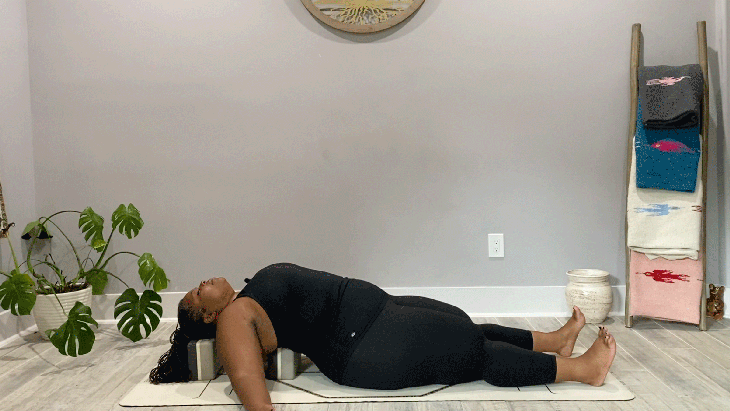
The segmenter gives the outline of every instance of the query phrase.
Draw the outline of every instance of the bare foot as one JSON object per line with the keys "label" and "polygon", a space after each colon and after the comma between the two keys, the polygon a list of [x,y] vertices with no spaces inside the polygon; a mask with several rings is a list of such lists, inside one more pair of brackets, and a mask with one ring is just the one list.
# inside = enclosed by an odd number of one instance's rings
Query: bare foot
{"label": "bare foot", "polygon": [[571,356],[579,333],[586,323],[585,318],[583,314],[578,307],[574,306],[572,316],[568,321],[558,332],[564,341],[562,347],[556,352],[562,356],[567,357]]}
{"label": "bare foot", "polygon": [[585,366],[586,375],[584,380],[582,381],[593,386],[602,386],[614,359],[616,352],[616,343],[614,338],[604,327],[599,333],[599,337],[595,340],[593,344],[580,358],[586,361]]}

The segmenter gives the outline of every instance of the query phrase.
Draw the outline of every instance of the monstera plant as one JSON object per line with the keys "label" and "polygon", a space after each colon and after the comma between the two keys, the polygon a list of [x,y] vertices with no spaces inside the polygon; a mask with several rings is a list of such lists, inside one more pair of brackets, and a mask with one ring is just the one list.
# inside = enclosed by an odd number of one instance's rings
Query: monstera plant
{"label": "monstera plant", "polygon": [[[29,315],[36,303],[37,294],[53,295],[61,307],[59,295],[91,287],[94,295],[103,294],[110,276],[124,284],[127,288],[115,302],[114,318],[118,320],[117,327],[122,335],[135,342],[147,337],[158,325],[162,313],[161,298],[158,292],[166,288],[169,282],[165,273],[149,252],[141,255],[125,251],[117,252],[105,259],[111,239],[116,231],[130,239],[137,236],[144,224],[138,210],[131,203],[127,206],[121,204],[111,215],[111,231],[105,240],[104,235],[104,219],[89,207],[82,211],[62,211],[27,224],[21,238],[31,240],[25,261],[19,265],[10,237],[8,239],[15,268],[9,273],[0,271],[6,278],[0,286],[0,306],[15,315]],[[93,319],[91,308],[78,300],[70,310],[62,310],[66,320],[60,327],[46,331],[47,336],[56,348],[64,355],[76,356],[88,353],[93,346],[98,323]],[[36,243],[39,239],[51,238],[56,230],[66,239],[75,257],[79,269],[71,276],[67,276],[49,252],[42,259],[33,256]],[[137,256],[138,272],[142,283],[151,289],[144,290],[140,296],[136,290],[107,268],[110,260],[121,253]],[[74,246],[73,242],[52,219],[64,213],[79,213],[78,225],[87,244]],[[78,254],[89,249],[89,254],[83,261]],[[97,252],[98,258],[90,258],[92,252]],[[6,232],[13,224],[5,224]],[[42,275],[40,267],[46,272]]]}

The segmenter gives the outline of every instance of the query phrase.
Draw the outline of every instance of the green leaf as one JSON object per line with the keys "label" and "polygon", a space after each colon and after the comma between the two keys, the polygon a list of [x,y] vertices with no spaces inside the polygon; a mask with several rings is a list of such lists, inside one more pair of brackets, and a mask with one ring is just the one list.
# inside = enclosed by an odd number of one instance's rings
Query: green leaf
{"label": "green leaf", "polygon": [[152,283],[154,291],[158,292],[167,288],[169,281],[163,269],[159,267],[154,258],[150,253],[144,253],[138,260],[140,278],[145,286],[147,286]]}
{"label": "green leaf", "polygon": [[[126,337],[135,342],[147,337],[150,333],[156,329],[159,324],[162,313],[161,298],[157,293],[151,290],[145,290],[142,295],[141,300],[134,289],[128,287],[116,301],[114,314],[115,320],[122,315],[117,324],[119,331]],[[145,335],[143,336],[141,331],[144,327]]]}
{"label": "green leaf", "polygon": [[40,220],[36,220],[31,222],[27,224],[24,230],[21,235],[21,237],[24,236],[28,235],[29,239],[30,237],[31,231],[35,228],[40,225]]}
{"label": "green leaf", "polygon": [[85,240],[91,244],[96,251],[100,251],[106,243],[103,238],[103,230],[104,220],[101,216],[94,212],[91,207],[87,207],[81,214],[79,220],[79,227],[84,234]]}
{"label": "green leaf", "polygon": [[98,324],[91,316],[91,308],[78,301],[69,312],[67,321],[61,325],[58,329],[54,329],[50,335],[50,339],[52,343],[59,351],[62,355],[69,355],[73,357],[86,354],[91,351],[95,340],[95,334],[91,327],[92,324],[98,328]]}
{"label": "green leaf", "polygon": [[130,239],[137,236],[144,223],[137,209],[130,203],[128,207],[127,207],[122,204],[116,209],[112,216],[112,230],[115,230],[118,225],[120,234],[125,234]]}
{"label": "green leaf", "polygon": [[48,232],[47,228],[42,223],[41,225],[40,220],[29,222],[21,235],[21,239],[28,240],[34,237],[41,239],[45,239],[52,238]]}
{"label": "green leaf", "polygon": [[9,309],[13,315],[29,315],[36,301],[36,295],[33,289],[34,283],[29,275],[20,273],[16,270],[11,270],[11,276],[4,281],[0,286],[0,306],[5,310]]}
{"label": "green leaf", "polygon": [[108,243],[104,240],[100,238],[99,238],[92,240],[91,246],[97,251],[101,251],[107,244]]}
{"label": "green leaf", "polygon": [[108,282],[108,272],[100,269],[92,269],[85,274],[86,279],[88,283],[92,284],[92,295],[99,295],[103,294],[106,286]]}

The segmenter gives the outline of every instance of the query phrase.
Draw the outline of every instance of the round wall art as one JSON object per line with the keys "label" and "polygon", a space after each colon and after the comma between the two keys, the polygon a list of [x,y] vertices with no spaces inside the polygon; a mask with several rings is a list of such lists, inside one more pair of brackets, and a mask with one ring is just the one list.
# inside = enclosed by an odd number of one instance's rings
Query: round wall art
{"label": "round wall art", "polygon": [[361,33],[370,33],[384,30],[400,23],[413,13],[423,4],[424,0],[301,0],[310,13],[324,23],[334,28],[348,32]]}

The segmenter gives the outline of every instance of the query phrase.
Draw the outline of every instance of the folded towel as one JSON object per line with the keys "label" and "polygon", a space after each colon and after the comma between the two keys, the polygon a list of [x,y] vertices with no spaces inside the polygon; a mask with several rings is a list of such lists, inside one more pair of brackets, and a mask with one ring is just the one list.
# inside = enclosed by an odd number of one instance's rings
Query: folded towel
{"label": "folded towel", "polygon": [[699,126],[680,129],[649,129],[644,127],[642,121],[644,112],[641,97],[637,109],[637,119],[635,147],[637,158],[637,188],[653,188],[689,192],[694,192],[697,179],[698,164],[701,157]]}
{"label": "folded towel", "polygon": [[700,242],[703,188],[701,178],[701,173],[697,172],[696,190],[692,193],[654,189],[644,189],[636,187],[636,152],[632,149],[632,155],[627,200],[627,244],[629,248],[635,251],[646,254],[649,259],[660,257],[671,260],[686,258],[697,260]]}
{"label": "folded towel", "polygon": [[697,260],[686,259],[671,261],[661,258],[650,261],[645,255],[631,251],[629,270],[630,276],[630,305],[629,309],[630,315],[645,316],[687,322],[699,325],[702,284],[703,255]]}
{"label": "folded towel", "polygon": [[648,128],[668,129],[694,127],[699,125],[701,116],[700,109],[703,93],[703,76],[701,67],[698,63],[676,67],[663,65],[659,66],[643,66],[638,68],[639,88],[639,95],[645,103],[644,125]]}

